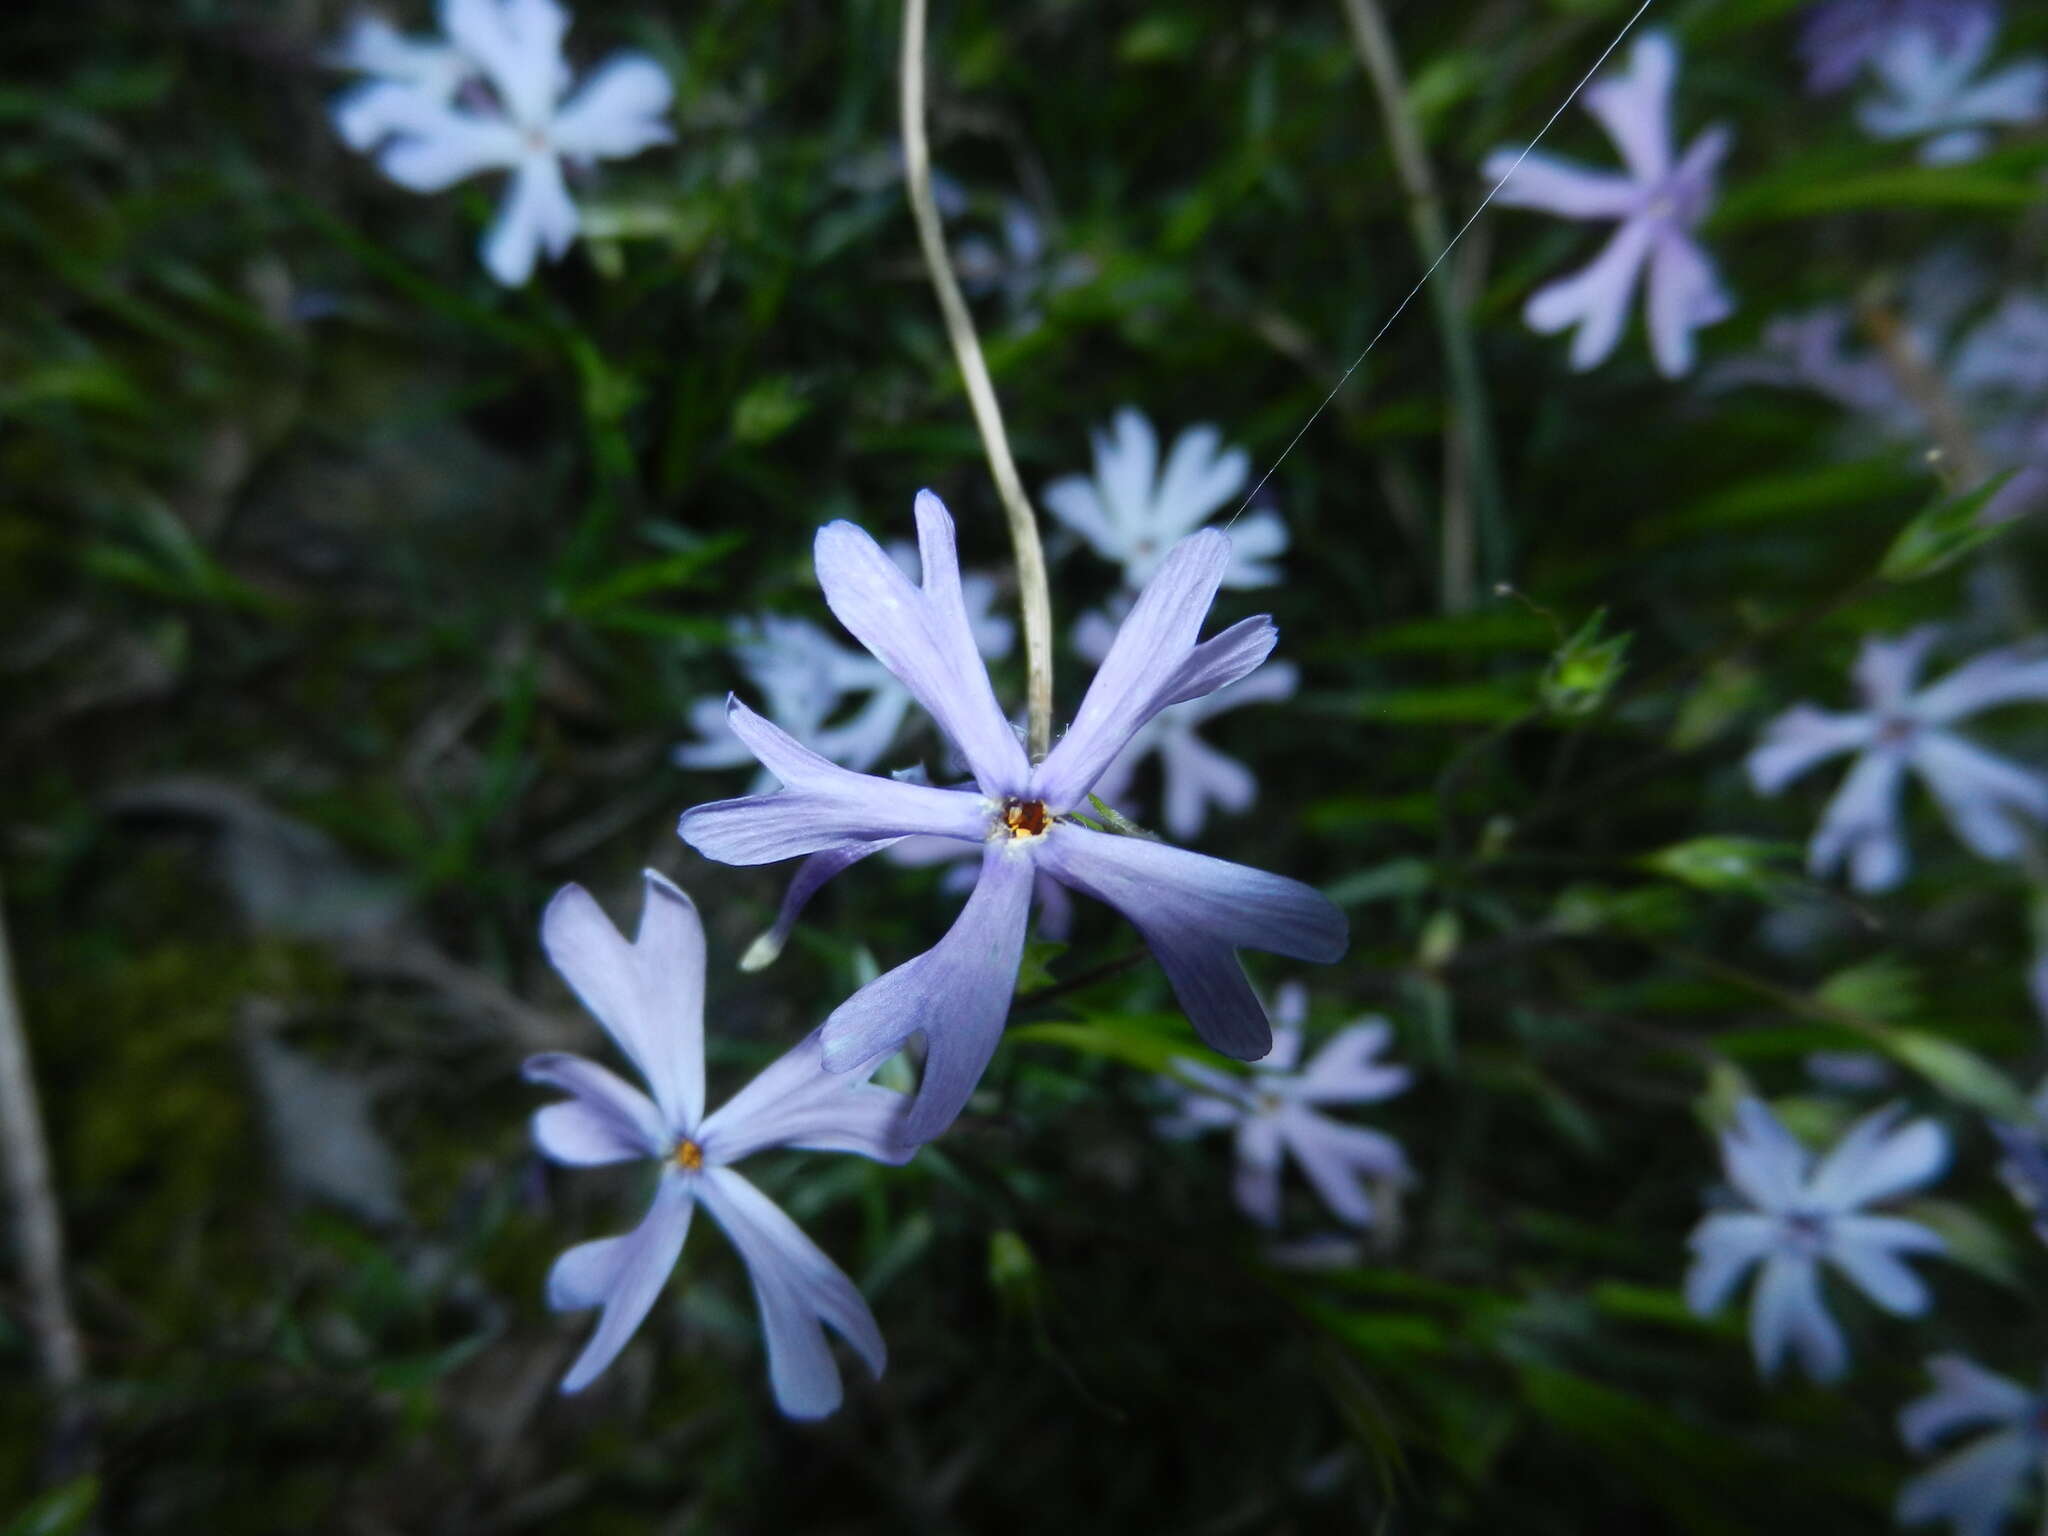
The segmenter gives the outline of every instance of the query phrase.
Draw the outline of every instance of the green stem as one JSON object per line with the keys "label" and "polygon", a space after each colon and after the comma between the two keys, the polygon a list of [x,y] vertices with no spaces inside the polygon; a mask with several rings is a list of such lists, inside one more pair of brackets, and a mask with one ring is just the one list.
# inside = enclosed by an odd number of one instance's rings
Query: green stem
{"label": "green stem", "polygon": [[1488,585],[1506,578],[1509,552],[1504,502],[1493,440],[1491,411],[1472,335],[1450,271],[1439,261],[1450,245],[1443,209],[1392,36],[1375,0],[1342,0],[1362,64],[1375,89],[1397,174],[1407,195],[1410,228],[1427,274],[1425,281],[1444,353],[1452,398],[1454,439],[1461,445],[1464,495],[1446,497],[1441,529],[1444,607],[1453,612],[1469,607],[1477,594],[1475,571],[1483,571]]}

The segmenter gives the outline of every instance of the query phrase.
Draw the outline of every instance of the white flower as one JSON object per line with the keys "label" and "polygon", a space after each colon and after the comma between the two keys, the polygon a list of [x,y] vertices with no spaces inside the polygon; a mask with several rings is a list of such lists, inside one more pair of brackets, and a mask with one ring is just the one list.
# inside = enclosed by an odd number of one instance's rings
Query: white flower
{"label": "white flower", "polygon": [[1920,666],[1939,631],[1925,626],[1895,640],[1867,639],[1853,674],[1866,707],[1855,714],[1833,714],[1803,703],[1774,718],[1745,764],[1756,791],[1771,796],[1821,762],[1847,751],[1860,754],[1827,809],[1809,847],[1809,869],[1819,878],[1846,862],[1857,890],[1886,891],[1903,880],[1908,863],[1897,800],[1908,769],[1925,781],[1961,841],[1984,858],[2007,861],[2018,857],[2025,844],[2024,820],[2048,820],[2048,778],[1980,748],[1951,728],[1981,710],[2018,701],[2048,699],[2048,654],[2011,648],[1984,653],[1932,685],[1912,691]]}
{"label": "white flower", "polygon": [[2033,1393],[1957,1354],[1930,1357],[1926,1363],[1936,1390],[1906,1406],[1899,1415],[1900,1434],[1910,1449],[1923,1454],[1954,1430],[1977,1426],[1990,1428],[1901,1488],[1895,1517],[1906,1526],[1947,1520],[1958,1536],[1996,1536],[2029,1474],[2039,1470],[2048,1454],[2048,1395]]}
{"label": "white flower", "polygon": [[369,151],[415,114],[418,100],[445,106],[453,101],[464,84],[479,75],[478,65],[460,50],[440,39],[407,37],[380,15],[359,14],[340,44],[327,55],[327,64],[371,77],[343,94],[331,108],[335,127],[347,146],[358,151]]}
{"label": "white flower", "polygon": [[1948,1160],[1948,1140],[1938,1124],[1923,1119],[1895,1129],[1902,1109],[1891,1105],[1859,1120],[1811,1172],[1807,1153],[1760,1100],[1746,1099],[1737,1104],[1735,1124],[1720,1136],[1727,1179],[1752,1208],[1709,1214],[1688,1240],[1695,1257],[1685,1282],[1686,1301],[1701,1316],[1717,1311],[1750,1268],[1762,1265],[1752,1298],[1751,1337],[1760,1371],[1770,1376],[1789,1350],[1814,1380],[1830,1381],[1844,1374],[1847,1346],[1821,1298],[1820,1265],[1831,1264],[1878,1305],[1898,1315],[1919,1315],[1930,1303],[1924,1285],[1898,1255],[1943,1252],[1945,1244],[1934,1231],[1904,1218],[1867,1214],[1863,1208],[1932,1181]]}
{"label": "white flower", "polygon": [[745,1262],[761,1314],[773,1390],[780,1408],[794,1418],[819,1418],[838,1407],[843,1389],[823,1330],[827,1324],[848,1341],[878,1377],[885,1366],[884,1342],[870,1310],[850,1280],[781,1210],[729,1164],[774,1146],[848,1152],[899,1164],[912,1154],[901,1133],[906,1097],[867,1082],[874,1063],[843,1076],[825,1073],[815,1032],[769,1066],[720,1110],[705,1116],[703,1025],[705,954],[701,923],[687,895],[649,871],[637,938],[629,945],[586,891],[571,884],[556,895],[543,918],[542,939],[550,960],[647,1081],[645,1094],[596,1062],[558,1051],[527,1059],[524,1076],[571,1096],[536,1112],[534,1141],[548,1159],[575,1167],[652,1160],[659,1169],[652,1205],[633,1233],[579,1244],[560,1255],[547,1280],[548,1303],[556,1310],[602,1309],[597,1328],[561,1385],[567,1393],[581,1390],[611,1363],[645,1318],[680,1256],[695,1207],[700,1203],[724,1229]]}
{"label": "white flower", "polygon": [[1404,1091],[1412,1075],[1405,1069],[1380,1065],[1376,1059],[1392,1038],[1385,1019],[1365,1018],[1339,1031],[1297,1072],[1307,997],[1299,984],[1290,983],[1276,997],[1272,1051],[1243,1078],[1185,1059],[1176,1059],[1175,1070],[1200,1086],[1181,1092],[1177,1113],[1159,1123],[1160,1133],[1178,1138],[1225,1127],[1235,1131],[1237,1163],[1233,1192],[1242,1211],[1265,1227],[1277,1227],[1281,1215],[1283,1158],[1291,1154],[1331,1213],[1349,1225],[1371,1225],[1376,1211],[1365,1179],[1404,1185],[1413,1178],[1400,1144],[1382,1133],[1335,1119],[1321,1112],[1321,1107],[1380,1101]]}
{"label": "white flower", "polygon": [[1873,58],[1872,65],[1885,92],[1858,103],[1857,122],[1875,138],[1921,140],[1918,157],[1927,166],[1951,165],[1979,158],[1990,144],[1989,126],[2027,124],[2048,115],[2048,62],[2029,58],[1981,80],[1972,79],[1988,60],[1996,26],[1995,15],[1978,12],[1959,22],[1954,39],[1944,39],[1928,28],[1912,27],[1899,32]]}
{"label": "white flower", "polygon": [[386,140],[378,164],[391,179],[415,191],[436,192],[482,172],[510,171],[510,189],[482,245],[483,262],[498,282],[515,287],[527,281],[540,251],[559,260],[581,227],[564,178],[564,166],[629,156],[673,137],[666,116],[673,96],[669,78],[656,62],[642,54],[616,54],[571,95],[561,46],[569,15],[555,0],[442,0],[442,24],[455,48],[475,64],[496,99],[492,110],[474,110],[412,90],[386,108]]}
{"label": "white flower", "polygon": [[[1042,495],[1048,510],[1106,559],[1123,566],[1126,585],[1141,588],[1172,546],[1237,497],[1249,476],[1249,459],[1242,449],[1223,450],[1220,432],[1210,424],[1191,427],[1177,437],[1161,472],[1157,436],[1149,420],[1133,407],[1119,410],[1109,433],[1093,433],[1094,476],[1067,476],[1047,485]],[[1278,514],[1262,509],[1231,524],[1232,560],[1222,583],[1228,587],[1250,588],[1275,584],[1281,578],[1270,561],[1287,548],[1288,534]]]}

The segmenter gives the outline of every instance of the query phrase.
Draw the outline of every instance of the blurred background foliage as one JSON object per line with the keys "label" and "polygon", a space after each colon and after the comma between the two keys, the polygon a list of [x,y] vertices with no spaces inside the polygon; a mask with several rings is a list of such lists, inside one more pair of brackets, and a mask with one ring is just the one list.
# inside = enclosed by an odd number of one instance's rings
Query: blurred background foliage
{"label": "blurred background foliage", "polygon": [[[1231,1207],[1225,1146],[1158,1142],[1150,1067],[1197,1048],[1149,961],[1074,987],[1132,941],[1089,912],[955,1132],[903,1170],[779,1153],[766,1184],[866,1288],[891,1343],[890,1371],[823,1426],[784,1424],[766,1393],[751,1301],[731,1252],[700,1237],[638,1343],[581,1399],[552,1391],[584,1328],[540,1305],[551,1255],[628,1219],[632,1179],[545,1172],[527,1144],[523,1053],[596,1041],[533,942],[546,895],[576,878],[626,921],[643,864],[692,890],[711,925],[713,1093],[779,1052],[869,973],[925,946],[951,910],[934,874],[867,865],[829,890],[777,969],[743,978],[729,964],[770,914],[786,871],[708,867],[673,837],[676,813],[746,781],[670,765],[689,702],[736,684],[727,627],[760,610],[820,619],[809,536],[833,515],[900,538],[919,485],[949,499],[971,564],[1002,568],[1001,520],[922,272],[893,160],[896,7],[881,0],[584,0],[571,54],[648,49],[677,82],[677,144],[606,169],[583,194],[590,240],[521,292],[496,290],[473,258],[492,188],[424,200],[386,184],[332,138],[321,52],[350,14],[327,0],[26,0],[0,27],[0,857],[94,1380],[93,1470],[52,1466],[18,1312],[0,1312],[0,1530],[267,1531],[1878,1530],[1902,1465],[1891,1418],[1940,1344],[2028,1370],[2043,1355],[2042,1253],[1995,1177],[1983,1125],[2038,1069],[2025,877],[1969,858],[1917,806],[1916,877],[1892,897],[1851,900],[1798,873],[1820,789],[1758,801],[1737,770],[1761,720],[1799,697],[1840,704],[1860,636],[1953,619],[1957,652],[2025,633],[2042,554],[2031,526],[1918,580],[1878,579],[1887,547],[1937,490],[1915,442],[1845,447],[1836,408],[1798,396],[1659,381],[1638,336],[1582,377],[1518,318],[1531,284],[1591,249],[1584,231],[1517,213],[1483,216],[1445,268],[1472,312],[1492,412],[1514,589],[1446,611],[1437,528],[1458,483],[1440,338],[1418,300],[1260,492],[1293,532],[1283,587],[1224,596],[1222,619],[1271,607],[1304,692],[1208,728],[1260,775],[1257,810],[1211,823],[1203,849],[1319,882],[1352,913],[1351,956],[1308,981],[1317,1029],[1384,1010],[1420,1083],[1380,1113],[1421,1174],[1406,1208],[1359,1244],[1269,1250]],[[1028,483],[1085,468],[1088,430],[1136,402],[1166,431],[1209,420],[1269,466],[1420,274],[1403,190],[1336,2],[948,0],[932,36],[934,154],[965,197],[951,230],[1005,257],[1005,222],[1028,212],[1046,254],[1006,268],[976,309]],[[1958,248],[1998,283],[2043,280],[2048,138],[2018,134],[1976,165],[1933,173],[1799,89],[1788,0],[1657,0],[1652,17],[1684,41],[1678,131],[1725,118],[1738,133],[1709,237],[1741,310],[1703,338],[1709,363],[1750,347],[1772,314],[1823,301],[1888,304],[1929,251]],[[1878,1047],[1897,1059],[1891,1087],[1950,1123],[1959,1167],[1918,1210],[1959,1248],[1920,1324],[1844,1305],[1859,1365],[1849,1391],[1757,1383],[1737,1316],[1701,1323],[1678,1300],[1684,1238],[1718,1172],[1699,1112],[1751,1081],[1824,1129],[1857,1108],[1805,1079],[1807,1052]],[[1484,152],[1531,136],[1634,9],[1615,0],[1409,1],[1390,15],[1454,226],[1478,201]],[[1055,564],[1059,624],[1109,594],[1114,573],[1076,549]],[[1547,146],[1605,164],[1607,145],[1574,109]],[[1559,651],[1597,609],[1626,651]],[[2019,713],[1997,739],[2038,761],[2048,730]],[[2048,15],[2016,5],[2008,43],[2048,43]]]}

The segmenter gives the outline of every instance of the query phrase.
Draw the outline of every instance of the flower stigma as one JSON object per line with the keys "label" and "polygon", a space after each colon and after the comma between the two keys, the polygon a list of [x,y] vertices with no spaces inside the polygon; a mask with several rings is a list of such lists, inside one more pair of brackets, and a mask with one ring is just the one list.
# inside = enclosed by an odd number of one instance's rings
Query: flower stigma
{"label": "flower stigma", "polygon": [[680,1169],[687,1172],[696,1172],[702,1169],[704,1162],[703,1149],[699,1143],[686,1137],[679,1140],[671,1156],[671,1161]]}

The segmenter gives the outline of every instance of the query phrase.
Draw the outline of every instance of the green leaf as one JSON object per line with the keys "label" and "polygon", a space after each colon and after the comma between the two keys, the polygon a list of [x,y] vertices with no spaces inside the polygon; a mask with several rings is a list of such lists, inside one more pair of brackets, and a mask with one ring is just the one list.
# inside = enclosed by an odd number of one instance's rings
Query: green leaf
{"label": "green leaf", "polygon": [[750,446],[761,446],[784,434],[808,413],[811,404],[800,392],[796,381],[785,374],[759,381],[746,390],[733,406],[731,431],[736,442]]}
{"label": "green leaf", "polygon": [[1607,610],[1596,609],[1575,634],[1556,650],[1540,680],[1539,691],[1545,705],[1553,714],[1568,718],[1587,715],[1598,709],[1623,673],[1631,636],[1627,632],[1601,639],[1600,633]]}
{"label": "green leaf", "polygon": [[1324,895],[1341,908],[1378,901],[1419,895],[1429,890],[1435,881],[1435,868],[1425,860],[1411,858],[1402,858],[1361,870],[1341,878],[1325,888]]}
{"label": "green leaf", "polygon": [[1105,1014],[1081,1022],[1055,1021],[1018,1026],[1005,1032],[1009,1038],[1023,1044],[1043,1044],[1113,1060],[1151,1074],[1174,1076],[1176,1059],[1197,1060],[1235,1070],[1237,1065],[1209,1051],[1194,1038],[1180,1015]]}
{"label": "green leaf", "polygon": [[1912,1017],[1920,1011],[1921,993],[1917,971],[1886,955],[1832,973],[1815,991],[1816,998],[1832,1007],[1893,1024]]}
{"label": "green leaf", "polygon": [[1793,845],[1737,836],[1706,836],[1667,847],[1638,860],[1642,867],[1708,892],[1742,894],[1770,901],[1796,885],[1794,877],[1777,866],[1778,861],[1797,857],[1798,851]]}
{"label": "green leaf", "polygon": [[100,1489],[96,1476],[86,1475],[44,1492],[19,1509],[0,1532],[0,1536],[68,1536],[83,1531],[98,1506]]}
{"label": "green leaf", "polygon": [[630,564],[606,577],[583,586],[570,595],[564,606],[573,615],[589,616],[652,593],[688,587],[745,542],[745,534],[733,532],[707,538],[693,548],[675,554]]}
{"label": "green leaf", "polygon": [[2002,1120],[2026,1122],[2033,1114],[2025,1095],[2000,1071],[1971,1050],[1945,1038],[1922,1031],[1887,1029],[1879,1036],[1886,1050],[1953,1098]]}
{"label": "green leaf", "polygon": [[1939,498],[1910,521],[1894,540],[1878,569],[1882,578],[1894,582],[1910,582],[1943,570],[1968,553],[2005,532],[2011,523],[1981,523],[1980,514],[2012,477],[2014,470],[1996,475],[1967,493]]}
{"label": "green leaf", "polygon": [[1527,679],[1516,682],[1488,682],[1421,689],[1370,691],[1352,695],[1347,703],[1351,712],[1375,721],[1388,724],[1501,724],[1523,719],[1531,710],[1534,692]]}

